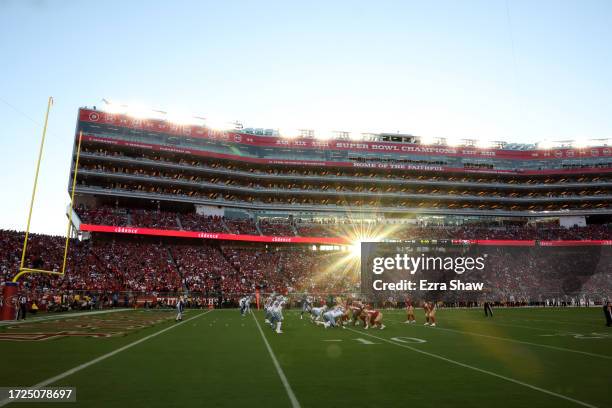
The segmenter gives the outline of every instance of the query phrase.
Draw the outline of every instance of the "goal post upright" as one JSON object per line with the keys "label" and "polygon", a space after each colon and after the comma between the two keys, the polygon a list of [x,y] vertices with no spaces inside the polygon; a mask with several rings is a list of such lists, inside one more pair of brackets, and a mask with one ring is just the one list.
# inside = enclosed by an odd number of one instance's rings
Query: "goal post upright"
{"label": "goal post upright", "polygon": [[[29,210],[26,227],[23,246],[22,253],[19,270],[21,271],[24,267],[26,251],[33,208],[37,187],[39,172],[40,168],[46,135],[49,115],[51,107],[53,104],[53,97],[48,97],[48,103],[44,123],[42,135],[36,167],[34,181]],[[19,274],[13,279],[14,283]]]}
{"label": "goal post upright", "polygon": [[52,271],[40,269],[24,267],[29,232],[38,179],[39,172],[42,156],[47,127],[49,113],[54,99],[50,96],[44,123],[43,132],[36,169],[33,189],[25,234],[21,261],[18,273],[13,277],[12,282],[16,283],[21,276],[28,273],[42,273],[62,276],[65,272],[72,225],[72,220],[77,174],[81,149],[82,135],[82,131],[79,132],[78,144],[74,168],[74,173],[72,181],[72,188],[70,198],[70,203],[68,215],[68,221],[64,249],[62,267],[61,271]]}

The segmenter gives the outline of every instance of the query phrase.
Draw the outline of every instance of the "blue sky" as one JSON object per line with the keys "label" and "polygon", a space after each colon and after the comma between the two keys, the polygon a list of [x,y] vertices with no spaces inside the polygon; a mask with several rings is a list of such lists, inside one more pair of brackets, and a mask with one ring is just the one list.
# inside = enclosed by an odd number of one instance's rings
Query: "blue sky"
{"label": "blue sky", "polygon": [[266,127],[302,127],[322,129],[399,131],[422,135],[484,138],[526,142],[541,140],[612,137],[612,1],[366,1],[257,2],[253,1],[111,1],[101,2],[0,0],[0,145],[3,154],[1,178],[4,194],[0,216],[0,228],[24,229],[46,99],[51,95],[55,97],[32,228],[36,232],[64,234],[68,167],[78,106],[102,105],[101,98],[202,115],[242,120],[247,125]]}

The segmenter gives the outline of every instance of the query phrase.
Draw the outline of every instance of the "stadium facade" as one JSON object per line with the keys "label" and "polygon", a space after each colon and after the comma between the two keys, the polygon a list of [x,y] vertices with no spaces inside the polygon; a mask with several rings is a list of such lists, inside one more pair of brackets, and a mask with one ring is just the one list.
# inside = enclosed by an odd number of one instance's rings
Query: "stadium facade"
{"label": "stadium facade", "polygon": [[305,220],[354,219],[396,220],[411,222],[425,217],[442,216],[447,219],[472,217],[530,219],[558,217],[584,226],[586,217],[609,215],[612,211],[612,146],[566,147],[538,150],[535,145],[498,144],[497,148],[480,148],[473,146],[422,145],[423,137],[399,134],[361,134],[357,141],[344,132],[336,132],[333,138],[325,140],[315,138],[314,131],[304,129],[298,137],[284,137],[273,129],[250,129],[215,130],[202,125],[182,125],[158,119],[144,119],[82,107],[78,112],[77,133],[84,132],[76,192],[78,205],[94,206],[105,205],[129,208],[153,208],[222,216],[229,219],[286,217]]}
{"label": "stadium facade", "polygon": [[[182,292],[234,306],[241,296],[259,291],[270,293],[336,295],[365,293],[359,281],[359,243],[366,241],[401,241],[429,251],[446,246],[462,251],[485,245],[489,258],[487,271],[461,278],[464,282],[485,283],[483,293],[428,292],[411,294],[414,300],[431,299],[457,304],[488,299],[515,304],[548,304],[549,299],[577,304],[607,299],[612,283],[609,269],[612,244],[612,155],[610,146],[564,147],[543,150],[530,145],[501,144],[495,148],[479,148],[469,143],[459,146],[428,144],[419,136],[395,134],[359,134],[358,140],[343,131],[324,141],[308,129],[293,138],[271,129],[244,129],[218,130],[199,125],[186,125],[83,108],[79,110],[68,190],[72,194],[72,180],[79,158],[72,218],[74,238],[67,254],[65,276],[25,275],[19,290],[41,299],[75,293],[106,297],[122,295],[165,302]],[[59,271],[63,264],[64,240],[59,237],[31,235],[23,266],[48,271]],[[12,231],[0,231],[1,250],[10,255],[0,262],[0,282],[9,282],[19,271],[23,234]],[[379,293],[376,302],[397,294]],[[443,273],[437,279],[443,281],[451,279]],[[4,289],[5,304],[12,303]]]}

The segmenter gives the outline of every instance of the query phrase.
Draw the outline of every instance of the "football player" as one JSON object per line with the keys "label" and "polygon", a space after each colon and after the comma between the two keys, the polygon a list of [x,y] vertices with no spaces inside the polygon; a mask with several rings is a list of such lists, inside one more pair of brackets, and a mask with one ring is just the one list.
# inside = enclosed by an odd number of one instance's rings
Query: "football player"
{"label": "football player", "polygon": [[282,334],[282,323],[283,319],[282,310],[287,300],[288,299],[282,296],[278,296],[276,300],[272,303],[270,317],[270,324],[273,330],[278,334]]}
{"label": "football player", "polygon": [[250,308],[251,297],[250,295],[244,297],[239,300],[240,312],[243,317],[249,312]]}
{"label": "football player", "polygon": [[366,324],[365,329],[368,329],[370,327],[377,327],[382,330],[386,327],[383,323],[383,314],[377,310],[371,308],[368,304],[364,310],[366,317]]}
{"label": "football player", "polygon": [[315,322],[315,323],[322,320],[323,319],[323,315],[327,310],[328,309],[327,305],[324,305],[320,307],[315,307],[311,308],[310,314],[311,318],[311,321]]}
{"label": "football player", "polygon": [[414,312],[414,308],[411,299],[407,298],[406,301],[406,312],[407,318],[405,322],[403,322],[409,324],[412,323],[416,323]]}
{"label": "football player", "polygon": [[313,300],[311,296],[305,296],[302,301],[302,310],[300,315],[300,319],[304,319],[303,318],[304,313],[310,313],[312,306]]}
{"label": "football player", "polygon": [[345,314],[345,310],[343,306],[338,305],[323,314],[324,323],[323,324],[325,328],[334,327],[341,325],[344,329],[343,322],[343,317]]}

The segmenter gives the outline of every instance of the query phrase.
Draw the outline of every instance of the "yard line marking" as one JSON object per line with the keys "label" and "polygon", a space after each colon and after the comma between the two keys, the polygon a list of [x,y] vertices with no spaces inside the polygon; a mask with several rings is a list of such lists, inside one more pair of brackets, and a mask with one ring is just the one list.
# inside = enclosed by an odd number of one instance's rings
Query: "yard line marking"
{"label": "yard line marking", "polygon": [[[461,321],[466,322],[485,324],[485,325],[488,324],[497,326],[501,326],[521,328],[525,329],[543,331],[549,332],[552,330],[538,327],[520,325],[512,324],[497,323],[489,321],[470,320],[464,319],[460,319]],[[457,320],[449,319],[450,322],[455,321]]]}
{"label": "yard line marking", "polygon": [[270,355],[277,372],[286,391],[291,403],[292,408],[299,408],[301,407],[281,367],[266,337],[254,313],[251,313],[263,340]]}
{"label": "yard line marking", "polygon": [[[453,322],[459,321],[486,324],[505,327],[513,327],[532,330],[543,331],[550,331],[549,329],[538,327],[521,325],[517,324],[493,322],[489,320],[475,320],[465,319],[451,314],[447,315],[448,321]],[[395,315],[399,314],[403,315],[404,312],[400,310],[390,310],[386,312],[390,315]],[[461,311],[456,308],[448,308],[446,309],[437,309],[440,311],[450,312],[457,311]],[[577,324],[594,328],[595,326],[602,327],[600,325],[581,323],[575,323]],[[541,320],[539,321],[550,323],[558,323],[562,321],[554,320]],[[508,322],[514,322],[518,319],[508,319],[501,317]],[[524,321],[530,320],[535,322],[537,319],[521,319]],[[594,319],[589,321],[595,322],[597,320]],[[574,324],[570,322],[563,322],[569,324]],[[510,307],[505,309],[511,309]],[[559,309],[554,311],[560,311]]]}
{"label": "yard line marking", "polygon": [[32,317],[28,319],[22,320],[18,320],[0,321],[0,326],[12,325],[16,325],[28,323],[34,323],[44,321],[66,319],[83,316],[103,314],[129,311],[134,310],[127,308],[122,308],[118,309],[113,309],[97,311],[93,311],[72,313],[61,314],[49,316]]}
{"label": "yard line marking", "polygon": [[[608,359],[612,360],[612,356],[594,353],[578,350],[555,346],[525,341],[502,337],[494,336],[472,332],[462,331],[454,329],[444,328],[437,326],[433,330],[439,330],[452,332],[469,335],[500,340],[510,342],[541,347],[555,350],[576,353],[590,356],[600,358]],[[425,329],[432,330],[426,326],[419,325],[415,327],[420,327]],[[392,323],[402,323],[400,322],[392,321]]]}
{"label": "yard line marking", "polygon": [[529,388],[549,395],[569,401],[588,408],[599,408],[594,405],[560,394],[539,387],[525,382],[490,371],[483,369],[464,363],[416,348],[405,344],[401,344],[393,341],[367,333],[348,328],[350,330],[356,333],[364,335],[404,348],[411,350],[415,352],[466,368],[486,374]]}
{"label": "yard line marking", "polygon": [[[30,389],[38,389],[54,383],[77,372],[115,355],[132,347],[143,342],[190,321],[198,318],[211,312],[213,310],[209,310],[188,319],[172,325],[163,329],[110,352],[55,376],[27,388]],[[11,402],[15,402],[7,398],[1,401],[0,402],[0,407],[4,406]]]}
{"label": "yard line marking", "polygon": [[504,317],[504,321],[513,322],[519,322],[534,323],[543,322],[548,324],[551,323],[573,326],[579,325],[593,328],[595,326],[600,326],[593,322],[591,323],[584,323],[585,319],[581,322],[571,322],[559,320],[547,319],[522,318],[511,318],[509,319]]}

